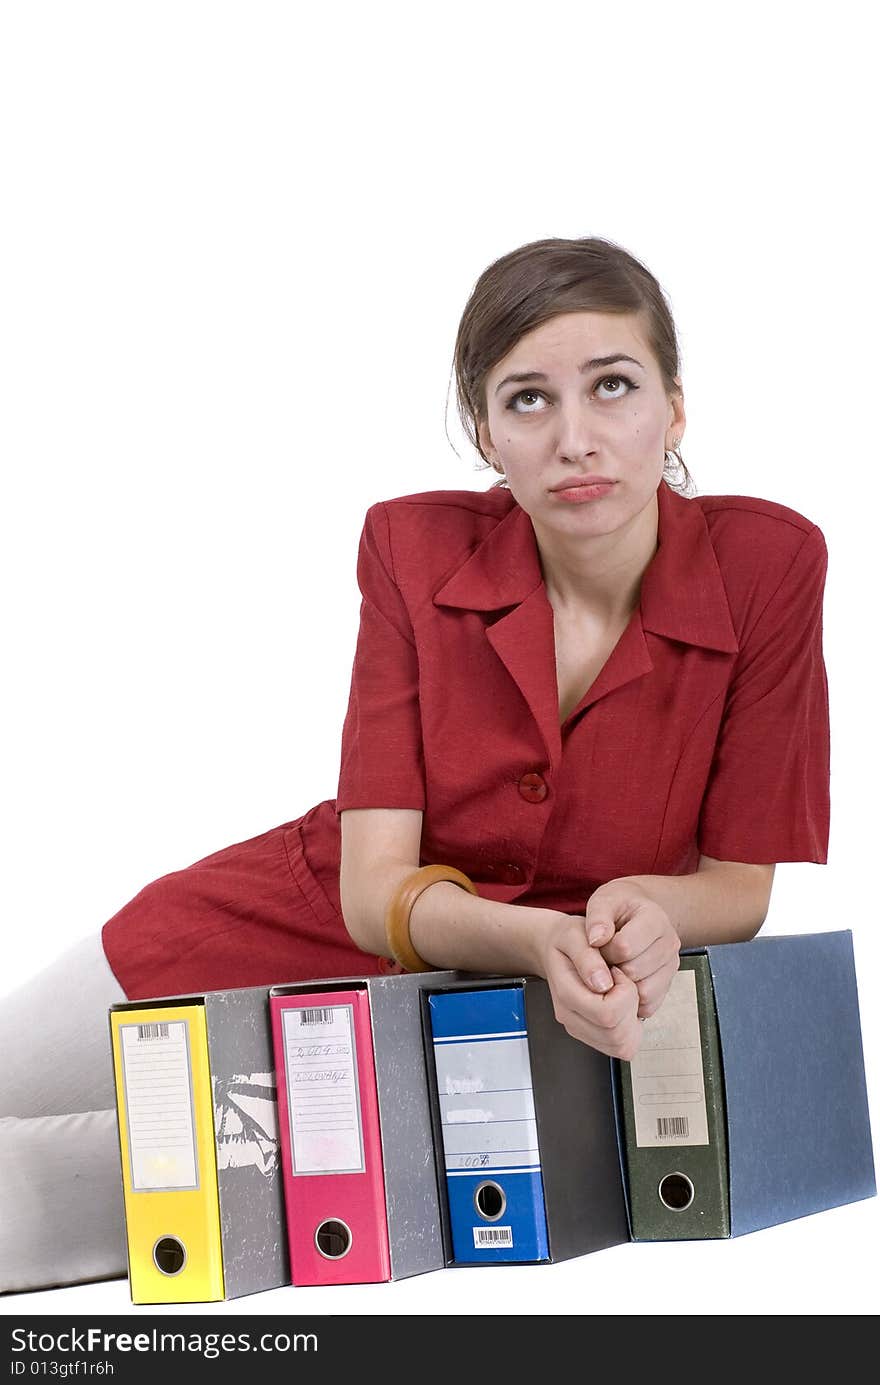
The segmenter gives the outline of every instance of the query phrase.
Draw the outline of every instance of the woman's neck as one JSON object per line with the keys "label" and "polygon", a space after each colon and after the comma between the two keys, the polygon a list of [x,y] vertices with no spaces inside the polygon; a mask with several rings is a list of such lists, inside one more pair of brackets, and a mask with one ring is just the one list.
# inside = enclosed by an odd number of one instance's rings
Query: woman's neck
{"label": "woman's neck", "polygon": [[547,596],[555,611],[568,615],[586,613],[607,624],[627,619],[638,604],[642,578],[656,551],[658,528],[658,505],[655,493],[648,505],[623,527],[611,533],[587,538],[549,533],[533,523]]}

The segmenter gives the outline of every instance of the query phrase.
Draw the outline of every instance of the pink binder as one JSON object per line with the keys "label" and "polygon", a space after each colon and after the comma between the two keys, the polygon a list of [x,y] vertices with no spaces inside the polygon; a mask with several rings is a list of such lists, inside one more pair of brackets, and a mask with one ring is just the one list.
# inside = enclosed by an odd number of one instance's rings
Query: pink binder
{"label": "pink binder", "polygon": [[377,1092],[372,1043],[369,994],[366,990],[319,990],[269,998],[278,1085],[279,1118],[288,1238],[293,1284],[305,1285],[386,1281],[391,1277]]}

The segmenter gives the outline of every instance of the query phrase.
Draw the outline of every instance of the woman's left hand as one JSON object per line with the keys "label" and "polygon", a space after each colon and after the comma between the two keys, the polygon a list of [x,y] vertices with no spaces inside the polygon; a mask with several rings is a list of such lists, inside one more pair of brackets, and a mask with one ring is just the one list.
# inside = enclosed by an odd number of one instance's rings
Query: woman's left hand
{"label": "woman's left hand", "polygon": [[654,1014],[665,997],[679,965],[680,938],[664,909],[649,897],[640,885],[621,879],[603,884],[592,894],[586,906],[585,919],[588,942],[599,950],[607,964],[617,966],[637,987],[639,995],[638,1018],[645,1019]]}

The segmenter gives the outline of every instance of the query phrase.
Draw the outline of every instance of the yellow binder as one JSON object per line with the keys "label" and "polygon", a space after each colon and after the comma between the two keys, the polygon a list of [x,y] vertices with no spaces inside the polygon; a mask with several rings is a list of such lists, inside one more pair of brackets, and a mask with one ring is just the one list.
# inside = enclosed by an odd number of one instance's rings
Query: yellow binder
{"label": "yellow binder", "polygon": [[110,1011],[114,1061],[132,1302],[139,1303],[210,1301],[224,1299],[223,1262],[206,1015],[204,1005],[153,1005]]}

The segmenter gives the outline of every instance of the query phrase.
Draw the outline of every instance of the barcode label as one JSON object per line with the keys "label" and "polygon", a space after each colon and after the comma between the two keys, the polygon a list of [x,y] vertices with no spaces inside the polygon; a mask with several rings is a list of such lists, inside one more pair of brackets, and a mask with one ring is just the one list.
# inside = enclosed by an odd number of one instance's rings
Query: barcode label
{"label": "barcode label", "polygon": [[681,1138],[687,1138],[689,1134],[689,1122],[687,1116],[674,1116],[672,1117],[658,1117],[656,1122],[658,1139]]}
{"label": "barcode label", "polygon": [[139,1041],[145,1040],[166,1039],[169,1037],[169,1024],[166,1022],[156,1022],[152,1023],[138,1024],[137,1028]]}
{"label": "barcode label", "polygon": [[[705,1146],[709,1144],[708,1112],[703,1067],[700,1011],[695,968],[681,967],[674,977],[665,998],[657,1011],[643,1023],[641,1047],[629,1065],[631,1081],[636,1143],[637,1148],[665,1147],[674,1143],[681,1146]],[[689,959],[708,966],[707,957]],[[701,966],[707,988],[712,980]]]}
{"label": "barcode label", "polygon": [[507,1247],[513,1247],[513,1240],[512,1227],[506,1226],[499,1227],[473,1227],[474,1248],[496,1247],[500,1246]]}
{"label": "barcode label", "polygon": [[300,1012],[302,1024],[333,1024],[334,1010],[331,1006],[321,1008],[303,1008]]}

